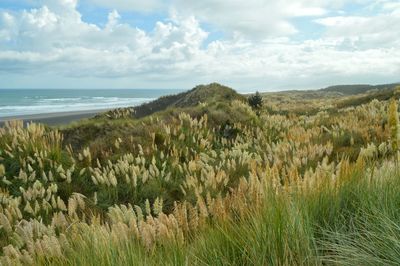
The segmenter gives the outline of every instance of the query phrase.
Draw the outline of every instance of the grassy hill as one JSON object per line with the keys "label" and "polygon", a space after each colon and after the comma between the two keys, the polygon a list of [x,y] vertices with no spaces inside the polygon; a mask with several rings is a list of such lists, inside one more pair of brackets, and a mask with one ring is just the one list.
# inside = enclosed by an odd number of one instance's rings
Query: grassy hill
{"label": "grassy hill", "polygon": [[400,84],[398,83],[394,83],[392,84],[372,85],[365,84],[353,85],[341,85],[331,86],[320,90],[320,91],[327,92],[338,92],[343,94],[344,95],[349,95],[362,94],[371,91],[375,91],[375,92],[383,90],[392,90]]}
{"label": "grassy hill", "polygon": [[271,113],[284,114],[292,113],[309,115],[318,113],[320,111],[324,111],[335,112],[342,108],[366,104],[374,99],[382,100],[387,100],[399,93],[396,89],[396,84],[388,84],[386,85],[352,85],[334,86],[319,90],[297,91],[285,91],[279,92],[263,93],[265,106],[268,108]]}
{"label": "grassy hill", "polygon": [[248,105],[245,98],[229,88],[216,84],[195,87],[188,92],[166,97],[139,107],[113,110],[97,117],[61,127],[50,127],[38,124],[23,126],[22,122],[11,122],[0,128],[0,265],[344,265],[400,265],[400,174],[398,170],[399,125],[396,101],[399,97],[396,90],[384,90],[344,96],[341,92],[292,92],[265,94],[262,109],[254,110]]}
{"label": "grassy hill", "polygon": [[[149,103],[146,103],[137,107],[116,109],[99,115],[92,119],[84,120],[60,128],[64,136],[64,144],[71,145],[75,149],[81,149],[86,146],[101,151],[104,147],[117,138],[125,139],[130,138],[134,139],[137,143],[148,143],[149,129],[153,130],[166,124],[171,124],[176,123],[181,112],[185,112],[189,114],[193,117],[199,119],[206,114],[208,117],[208,123],[216,127],[222,127],[233,122],[241,122],[245,123],[253,121],[255,118],[248,115],[249,110],[241,108],[237,108],[235,105],[246,102],[246,98],[236,92],[232,89],[216,83],[206,85],[201,85],[180,94],[162,97]],[[154,124],[154,120],[159,121]]]}
{"label": "grassy hill", "polygon": [[[213,83],[208,85],[200,85],[188,91],[173,95],[165,96],[149,103],[145,103],[139,106],[131,108],[120,108],[120,112],[128,111],[133,118],[141,118],[152,114],[158,112],[166,110],[170,108],[178,108],[193,107],[198,105],[201,103],[223,102],[235,100],[244,100],[245,98],[230,88],[217,83]],[[114,110],[105,114],[105,116],[113,117]]]}

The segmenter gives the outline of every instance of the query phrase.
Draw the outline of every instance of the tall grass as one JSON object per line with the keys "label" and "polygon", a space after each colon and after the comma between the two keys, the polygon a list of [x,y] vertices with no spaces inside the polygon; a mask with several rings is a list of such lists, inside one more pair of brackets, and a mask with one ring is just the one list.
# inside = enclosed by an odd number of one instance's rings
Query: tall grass
{"label": "tall grass", "polygon": [[205,228],[183,243],[167,242],[148,250],[132,238],[125,241],[100,232],[104,231],[103,227],[83,225],[76,234],[77,239],[73,239],[71,247],[63,259],[44,262],[63,265],[241,265],[400,265],[400,214],[398,210],[400,203],[400,174],[393,163],[386,163],[372,175],[365,171],[360,171],[359,165],[351,166],[351,171],[334,183],[327,179],[315,187],[306,189],[297,187],[292,190],[279,193],[272,189],[267,190],[264,195],[262,208],[257,211],[249,211],[239,218],[234,216],[208,224]]}
{"label": "tall grass", "polygon": [[157,115],[134,122],[143,124],[141,138],[147,140],[138,144],[133,136],[120,136],[113,130],[101,146],[91,145],[75,149],[63,142],[63,136],[59,131],[34,124],[24,128],[21,123],[9,123],[0,129],[0,244],[2,248],[0,263],[6,265],[207,265],[260,265],[397,264],[399,251],[400,183],[398,168],[398,154],[389,143],[390,131],[386,121],[388,102],[374,101],[360,107],[341,109],[334,116],[324,111],[309,116],[256,114],[246,104],[236,101],[217,103],[225,110],[235,110],[243,118],[216,125],[215,113],[192,115],[184,112],[171,117],[168,123]]}

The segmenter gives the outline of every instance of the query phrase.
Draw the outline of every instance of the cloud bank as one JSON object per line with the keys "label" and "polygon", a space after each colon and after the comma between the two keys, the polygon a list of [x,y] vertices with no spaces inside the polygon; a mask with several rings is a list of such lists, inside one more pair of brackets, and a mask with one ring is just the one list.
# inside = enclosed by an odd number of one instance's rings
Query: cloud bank
{"label": "cloud bank", "polygon": [[[291,1],[287,0],[275,1],[250,0],[246,1],[209,0],[201,1],[184,0],[160,1],[114,1],[86,0],[85,4],[110,10],[105,23],[88,23],[79,9],[81,3],[76,0],[45,0],[35,2],[35,7],[18,9],[0,8],[0,71],[1,87],[41,86],[52,87],[80,87],[91,83],[93,87],[190,87],[198,83],[217,81],[239,88],[266,90],[270,89],[311,88],[340,83],[375,83],[400,81],[400,5],[393,1],[360,1],[357,12],[348,10],[346,1],[325,1],[301,0]],[[155,21],[151,29],[144,30],[123,20],[125,12],[142,13],[164,13],[164,19]],[[221,33],[212,38],[214,32]],[[56,80],[63,80],[62,85]]]}

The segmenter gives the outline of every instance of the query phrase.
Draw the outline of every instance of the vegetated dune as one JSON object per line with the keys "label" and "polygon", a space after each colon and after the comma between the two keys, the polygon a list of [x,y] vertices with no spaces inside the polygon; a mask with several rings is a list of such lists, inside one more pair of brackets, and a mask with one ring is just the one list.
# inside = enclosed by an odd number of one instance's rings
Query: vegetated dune
{"label": "vegetated dune", "polygon": [[370,85],[366,84],[354,85],[341,85],[331,86],[320,90],[320,91],[327,92],[338,92],[343,94],[344,95],[350,95],[361,94],[366,93],[372,91],[388,90],[392,90],[395,88],[400,85],[399,83],[393,83],[391,84]]}
{"label": "vegetated dune", "polygon": [[347,96],[317,97],[308,100],[300,92],[265,94],[262,108],[253,109],[243,96],[224,86],[212,84],[197,87],[188,92],[164,98],[136,109],[118,109],[100,116],[59,128],[35,124],[25,127],[19,122],[8,123],[0,129],[0,242],[3,249],[0,259],[2,265],[247,265],[398,265],[400,250],[400,174],[398,170],[399,144],[398,91],[393,89]]}
{"label": "vegetated dune", "polygon": [[200,85],[186,92],[175,95],[162,97],[154,101],[136,107],[116,109],[99,115],[92,119],[82,121],[62,128],[62,131],[65,137],[65,144],[70,144],[75,148],[80,148],[91,143],[103,143],[108,141],[117,137],[130,136],[140,142],[146,141],[141,138],[146,130],[144,124],[148,123],[148,117],[153,113],[160,123],[171,123],[175,120],[181,112],[186,112],[194,117],[199,118],[205,114],[209,114],[209,123],[216,125],[223,125],[231,122],[243,122],[249,119],[247,114],[243,113],[241,109],[237,109],[231,104],[237,101],[242,103],[246,102],[246,98],[230,88],[216,83],[206,85]]}
{"label": "vegetated dune", "polygon": [[[157,112],[163,111],[169,108],[179,108],[192,107],[196,106],[201,103],[212,102],[220,102],[236,100],[244,100],[245,98],[230,88],[216,83],[212,83],[208,85],[200,85],[188,91],[184,92],[174,95],[165,96],[153,101],[149,103],[145,103],[139,106],[130,108],[121,108],[120,111],[128,110],[131,113],[132,117],[139,118],[150,115]],[[108,115],[112,117],[113,111],[105,114],[106,116]]]}
{"label": "vegetated dune", "polygon": [[[329,112],[335,112],[342,108],[365,104],[375,99],[383,101],[392,98],[394,93],[398,96],[399,91],[395,90],[396,84],[388,84],[386,85],[348,85],[334,86],[319,90],[312,90],[298,91],[294,90],[290,91],[263,93],[265,105],[270,113],[282,114],[286,115],[290,113],[302,114],[306,115],[315,114],[322,110],[325,110]],[[358,89],[356,91],[353,86]]]}

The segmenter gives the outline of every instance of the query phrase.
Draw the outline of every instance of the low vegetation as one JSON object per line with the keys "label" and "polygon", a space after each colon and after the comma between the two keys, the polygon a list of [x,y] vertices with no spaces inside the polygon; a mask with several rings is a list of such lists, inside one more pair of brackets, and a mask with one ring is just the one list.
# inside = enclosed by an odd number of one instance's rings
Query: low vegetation
{"label": "low vegetation", "polygon": [[[31,124],[26,127],[20,122],[10,122],[0,129],[0,241],[2,249],[0,260],[1,265],[305,265],[398,265],[400,256],[400,182],[398,142],[398,111],[396,94],[391,89],[386,100],[375,99],[358,105],[338,107],[339,103],[352,97],[356,100],[367,95],[316,97],[303,104],[293,92],[264,97],[259,109],[251,108],[245,98],[228,88],[212,84],[197,87],[188,93],[170,97],[171,101],[147,116],[134,116],[138,109],[119,109],[94,118],[59,128],[49,128],[39,124]],[[297,98],[301,109],[289,108],[288,102],[296,103]]]}

